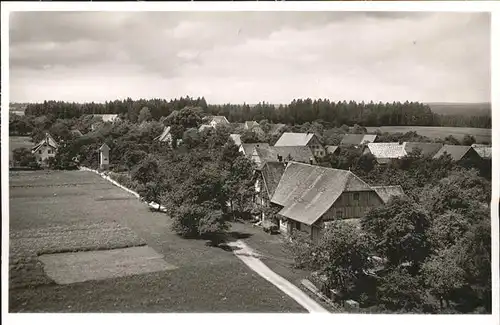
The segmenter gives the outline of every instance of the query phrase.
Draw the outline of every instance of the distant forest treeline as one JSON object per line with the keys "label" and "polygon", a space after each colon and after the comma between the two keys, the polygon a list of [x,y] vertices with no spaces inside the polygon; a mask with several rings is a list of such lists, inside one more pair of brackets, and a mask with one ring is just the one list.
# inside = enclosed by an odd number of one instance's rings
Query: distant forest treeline
{"label": "distant forest treeline", "polygon": [[53,115],[57,118],[75,118],[87,114],[117,114],[133,122],[137,121],[140,112],[143,107],[148,107],[154,119],[158,120],[163,116],[167,116],[175,110],[179,110],[185,107],[201,107],[207,115],[225,115],[230,122],[243,122],[249,120],[267,120],[272,123],[283,123],[293,125],[316,121],[329,126],[353,125],[357,124],[366,126],[438,126],[491,128],[491,115],[445,115],[433,113],[429,105],[416,102],[370,103],[347,101],[337,102],[324,99],[297,99],[286,105],[277,106],[264,102],[255,105],[239,104],[209,105],[203,97],[193,98],[189,96],[171,100],[160,99],[118,100],[101,103],[74,103],[59,101],[44,101],[43,103],[27,104],[25,114],[34,116]]}

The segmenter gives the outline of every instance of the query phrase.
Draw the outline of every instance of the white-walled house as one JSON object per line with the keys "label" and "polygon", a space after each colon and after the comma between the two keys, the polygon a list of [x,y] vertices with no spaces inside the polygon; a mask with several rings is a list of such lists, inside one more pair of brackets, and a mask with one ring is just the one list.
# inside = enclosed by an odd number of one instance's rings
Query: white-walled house
{"label": "white-walled house", "polygon": [[57,143],[49,133],[46,133],[44,139],[42,140],[31,149],[32,152],[36,158],[37,162],[42,166],[47,166],[47,160],[52,157],[55,157],[57,150],[59,146]]}

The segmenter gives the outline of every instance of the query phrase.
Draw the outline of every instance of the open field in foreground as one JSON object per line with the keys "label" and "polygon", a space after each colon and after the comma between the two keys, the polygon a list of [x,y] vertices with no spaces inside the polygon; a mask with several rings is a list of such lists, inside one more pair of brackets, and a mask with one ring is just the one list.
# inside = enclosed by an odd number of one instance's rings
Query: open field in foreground
{"label": "open field in foreground", "polygon": [[474,136],[478,143],[485,142],[491,143],[491,129],[475,128],[447,127],[434,127],[412,126],[382,126],[380,127],[365,127],[370,132],[375,132],[377,129],[383,132],[396,133],[405,133],[411,131],[415,131],[420,135],[432,138],[444,138],[451,135],[460,140],[462,140],[464,136],[468,134]]}
{"label": "open field in foreground", "polygon": [[[10,173],[10,249],[12,253],[10,267],[9,312],[304,312],[303,308],[271,284],[246,267],[231,251],[209,246],[205,240],[190,240],[180,238],[170,231],[171,220],[164,213],[153,213],[133,196],[119,189],[93,173],[80,171],[63,172],[59,171],[26,171]],[[162,271],[64,284],[58,284],[46,274],[40,255],[53,266],[60,262],[45,253],[74,251],[99,249],[102,253],[105,249],[141,246],[145,244],[160,255],[169,266],[167,270]],[[66,254],[65,261],[73,261],[76,265],[83,260],[100,261],[102,254],[84,255]],[[115,253],[113,259],[119,259],[121,254]],[[148,251],[145,257],[155,255]]]}

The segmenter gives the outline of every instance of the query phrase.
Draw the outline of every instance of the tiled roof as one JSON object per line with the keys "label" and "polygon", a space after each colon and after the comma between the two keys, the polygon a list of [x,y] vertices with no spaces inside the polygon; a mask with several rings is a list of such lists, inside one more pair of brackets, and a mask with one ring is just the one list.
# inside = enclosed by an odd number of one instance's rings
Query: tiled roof
{"label": "tiled roof", "polygon": [[264,183],[269,198],[272,198],[286,167],[284,163],[276,162],[268,162],[263,165],[261,170]]}
{"label": "tiled roof", "polygon": [[447,153],[451,156],[452,160],[457,161],[461,160],[467,153],[471,150],[475,152],[473,148],[471,146],[451,145],[444,145],[434,156],[434,158],[438,158],[442,157],[445,153]]}
{"label": "tiled roof", "polygon": [[362,144],[371,143],[375,141],[377,137],[377,135],[371,134],[365,134],[362,139],[360,144]]}
{"label": "tiled roof", "polygon": [[486,159],[491,159],[492,157],[492,149],[490,145],[473,144],[472,147],[478,154],[481,158]]}
{"label": "tiled roof", "polygon": [[358,145],[362,144],[371,143],[375,141],[377,136],[378,135],[370,134],[345,134],[342,140],[341,141],[341,145]]}
{"label": "tiled roof", "polygon": [[313,137],[315,133],[296,133],[286,132],[282,134],[282,135],[275,144],[276,147],[281,146],[306,146]]}
{"label": "tiled roof", "polygon": [[248,129],[253,129],[251,128],[255,127],[260,125],[255,121],[246,121],[245,124],[245,128]]}
{"label": "tiled roof", "polygon": [[327,211],[328,211],[341,194],[346,191],[373,191],[370,186],[349,171],[293,162],[289,162],[273,196],[271,201],[276,204],[283,206],[279,214],[285,217],[310,225],[314,223]]}
{"label": "tiled roof", "polygon": [[202,125],[198,128],[199,133],[200,132],[201,132],[206,129],[212,128],[212,126],[208,124],[204,124]]}
{"label": "tiled roof", "polygon": [[[305,146],[301,146],[275,147],[267,146],[269,147],[259,147],[255,148],[253,154],[258,156],[262,164],[265,162],[279,162],[278,155],[282,157],[283,162],[288,161],[293,161],[297,162],[310,163],[311,159],[314,164],[316,162],[313,154],[309,147]],[[291,159],[288,158],[291,157]]]}
{"label": "tiled roof", "polygon": [[376,159],[395,159],[405,157],[406,153],[403,145],[396,142],[394,143],[368,143],[367,145],[368,149],[371,153]]}
{"label": "tiled roof", "polygon": [[415,149],[420,149],[421,151],[421,155],[425,157],[433,156],[443,147],[443,143],[435,143],[415,142],[405,142],[403,143],[406,154],[411,154],[411,152]]}
{"label": "tiled roof", "polygon": [[401,186],[397,185],[398,186],[372,186],[372,187],[382,200],[386,204],[392,196],[403,196],[405,195],[403,190]]}
{"label": "tiled roof", "polygon": [[251,157],[254,151],[254,148],[259,147],[265,148],[269,148],[269,144],[267,143],[242,143],[241,145],[243,149],[245,155],[249,158]]}

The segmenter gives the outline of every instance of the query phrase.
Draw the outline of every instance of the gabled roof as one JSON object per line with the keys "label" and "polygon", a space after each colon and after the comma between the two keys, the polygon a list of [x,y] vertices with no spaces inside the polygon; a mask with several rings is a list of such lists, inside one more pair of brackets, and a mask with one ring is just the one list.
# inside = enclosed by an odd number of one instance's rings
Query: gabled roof
{"label": "gabled roof", "polygon": [[339,146],[336,146],[330,145],[325,147],[326,151],[328,154],[332,154],[336,152],[338,150]]}
{"label": "gabled roof", "polygon": [[473,144],[472,147],[478,154],[481,158],[486,159],[491,159],[492,157],[492,149],[490,145],[477,144]]}
{"label": "gabled roof", "polygon": [[212,126],[208,124],[205,124],[201,125],[198,129],[199,133],[200,132],[206,129],[212,128]]}
{"label": "gabled roof", "polygon": [[367,145],[368,149],[371,153],[376,159],[396,159],[404,157],[406,154],[403,144],[400,144],[396,142],[394,143],[368,143]]}
{"label": "gabled roof", "polygon": [[272,198],[278,185],[281,178],[285,170],[286,166],[283,162],[266,162],[262,167],[261,171],[264,185],[267,192],[269,198]]}
{"label": "gabled roof", "polygon": [[343,192],[356,191],[374,191],[371,187],[351,172],[346,170],[328,168],[300,163],[289,162],[272,198],[271,202],[283,206],[279,214],[285,217],[310,225],[316,222],[323,214],[329,210],[334,203]]}
{"label": "gabled roof", "polygon": [[[312,162],[315,163],[316,162],[313,154],[309,147],[305,146],[281,147],[273,147],[270,146],[266,147],[256,147],[254,150],[253,155],[257,155],[260,159],[262,163],[269,162],[279,162],[278,155],[282,157],[282,162],[292,161],[306,163],[310,163],[312,158]],[[291,159],[288,158],[291,157]],[[260,168],[260,166],[257,167]]]}
{"label": "gabled roof", "polygon": [[276,147],[283,146],[306,146],[309,142],[314,136],[314,133],[298,133],[286,132],[282,134],[282,135],[275,144]]}
{"label": "gabled roof", "polygon": [[241,135],[237,134],[230,134],[230,138],[232,139],[235,144],[235,145],[240,146],[242,144],[241,139]]}
{"label": "gabled roof", "polygon": [[372,143],[376,140],[377,136],[378,135],[372,134],[345,134],[342,140],[341,141],[341,145],[359,145],[363,144]]}
{"label": "gabled roof", "polygon": [[169,126],[165,126],[163,131],[161,135],[154,139],[161,142],[170,141],[168,140],[170,133],[171,127]]}
{"label": "gabled roof", "polygon": [[111,122],[115,121],[118,117],[118,114],[93,114],[94,117],[101,117],[104,123],[105,122]]}
{"label": "gabled roof", "polygon": [[403,144],[406,155],[411,154],[414,149],[420,149],[421,151],[421,155],[425,157],[433,156],[443,147],[443,143],[436,143],[414,142],[404,142]]}
{"label": "gabled roof", "polygon": [[213,122],[212,121],[218,124],[229,124],[229,122],[225,116],[209,116],[208,118],[209,122]]}
{"label": "gabled roof", "polygon": [[255,121],[246,121],[244,125],[245,129],[253,129],[251,128],[255,127],[260,125]]}
{"label": "gabled roof", "polygon": [[401,186],[397,185],[398,186],[372,186],[372,187],[385,204],[386,203],[387,203],[392,196],[403,196],[405,195],[403,190]]}
{"label": "gabled roof", "polygon": [[37,151],[41,146],[46,145],[56,149],[58,148],[58,144],[48,132],[46,132],[45,137],[45,138],[32,147],[32,151]]}
{"label": "gabled roof", "polygon": [[434,158],[438,158],[442,157],[446,152],[450,155],[452,160],[457,161],[463,159],[466,154],[471,150],[475,153],[477,154],[473,148],[473,147],[469,146],[455,145],[444,145],[434,156]]}
{"label": "gabled roof", "polygon": [[249,158],[251,157],[254,151],[254,148],[259,147],[265,148],[269,148],[269,144],[267,143],[242,143],[241,146],[243,149],[245,155]]}

